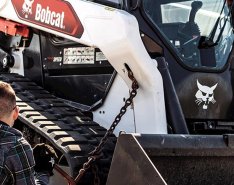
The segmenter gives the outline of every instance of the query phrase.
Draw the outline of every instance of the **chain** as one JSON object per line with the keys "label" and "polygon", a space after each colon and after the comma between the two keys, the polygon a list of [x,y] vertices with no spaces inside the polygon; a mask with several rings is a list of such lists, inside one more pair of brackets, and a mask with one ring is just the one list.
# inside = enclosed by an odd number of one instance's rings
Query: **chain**
{"label": "chain", "polygon": [[137,90],[139,87],[137,82],[134,76],[132,71],[129,68],[128,73],[128,77],[131,79],[132,83],[132,90],[131,90],[129,98],[126,100],[124,105],[120,110],[119,114],[115,117],[115,119],[110,127],[107,131],[104,136],[101,140],[98,146],[96,146],[94,150],[90,153],[90,157],[88,157],[88,161],[84,163],[82,169],[80,169],[79,173],[75,179],[75,182],[79,182],[79,181],[90,167],[93,162],[97,160],[96,159],[100,158],[100,155],[103,149],[103,148],[107,141],[109,136],[112,135],[116,127],[121,120],[122,116],[126,113],[127,109],[133,102],[134,97],[137,95]]}

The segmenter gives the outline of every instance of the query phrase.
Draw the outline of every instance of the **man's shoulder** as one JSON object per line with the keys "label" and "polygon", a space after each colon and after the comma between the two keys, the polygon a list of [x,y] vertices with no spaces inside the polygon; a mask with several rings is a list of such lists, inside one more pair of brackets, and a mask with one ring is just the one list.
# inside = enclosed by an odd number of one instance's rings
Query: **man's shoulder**
{"label": "man's shoulder", "polygon": [[7,145],[8,148],[10,148],[10,146],[13,146],[21,143],[24,144],[28,145],[27,141],[24,139],[21,132],[15,129],[4,125],[0,125],[0,147],[2,147],[6,145]]}
{"label": "man's shoulder", "polygon": [[[19,135],[15,134],[17,135],[7,137],[6,139],[8,139],[10,143],[7,147],[8,149],[4,151],[7,153],[7,157],[10,158],[15,158],[15,156],[19,156],[17,158],[23,159],[22,154],[23,156],[27,156],[31,158],[32,158],[31,156],[33,155],[31,146],[22,135]],[[1,146],[1,142],[0,144]]]}
{"label": "man's shoulder", "polygon": [[26,154],[29,156],[31,156],[32,151],[31,147],[27,141],[25,140],[20,132],[13,128],[2,125],[0,125],[0,166],[2,166],[6,158],[10,159],[10,161],[17,161],[16,159],[20,158],[21,154]]}
{"label": "man's shoulder", "polygon": [[1,138],[9,137],[13,136],[18,137],[22,137],[22,133],[18,130],[14,128],[4,125],[0,124],[0,134]]}

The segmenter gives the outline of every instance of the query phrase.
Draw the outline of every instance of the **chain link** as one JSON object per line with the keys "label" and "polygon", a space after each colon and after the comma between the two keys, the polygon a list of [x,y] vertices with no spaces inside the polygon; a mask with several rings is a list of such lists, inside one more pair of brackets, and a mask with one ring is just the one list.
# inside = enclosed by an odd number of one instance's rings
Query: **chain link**
{"label": "chain link", "polygon": [[[109,136],[112,135],[116,127],[121,120],[122,116],[126,113],[127,109],[133,102],[133,100],[137,94],[137,90],[139,87],[137,82],[134,76],[132,71],[129,68],[128,73],[128,77],[131,79],[132,83],[132,90],[131,90],[129,98],[126,100],[124,105],[120,110],[119,114],[115,117],[115,119],[110,127],[107,131],[104,136],[101,140],[98,146],[96,146],[94,150],[90,153],[90,157],[89,157],[87,162],[84,163],[82,169],[80,169],[79,173],[75,179],[75,181],[76,183],[80,181],[80,180],[88,169],[89,169],[91,165],[96,159],[100,158],[101,153],[103,149],[103,148],[107,141]],[[97,179],[93,179],[96,181],[97,183]],[[97,184],[95,183],[95,185],[99,185]],[[98,170],[98,168],[95,169]]]}

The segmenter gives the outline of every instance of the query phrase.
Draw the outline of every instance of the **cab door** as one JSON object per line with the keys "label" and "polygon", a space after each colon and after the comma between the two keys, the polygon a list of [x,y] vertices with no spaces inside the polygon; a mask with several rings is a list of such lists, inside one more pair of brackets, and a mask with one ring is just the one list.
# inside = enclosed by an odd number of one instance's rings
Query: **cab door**
{"label": "cab door", "polygon": [[[234,124],[233,85],[233,51],[232,47],[233,41],[233,35],[229,17],[229,10],[227,4],[222,0],[185,1],[179,0],[145,0],[138,4],[133,0],[128,6],[135,5],[135,9],[129,8],[130,12],[135,15],[139,23],[142,38],[147,37],[162,50],[149,51],[147,44],[146,47],[154,59],[164,58],[167,63],[172,80],[190,133],[206,133],[210,134],[225,133],[232,133]],[[164,87],[168,85],[164,83]]]}

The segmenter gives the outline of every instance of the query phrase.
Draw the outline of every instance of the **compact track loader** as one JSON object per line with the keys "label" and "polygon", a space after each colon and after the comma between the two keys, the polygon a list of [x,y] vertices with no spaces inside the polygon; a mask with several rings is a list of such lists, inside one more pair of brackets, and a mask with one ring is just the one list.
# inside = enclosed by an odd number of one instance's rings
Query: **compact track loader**
{"label": "compact track loader", "polygon": [[88,185],[92,184],[123,185],[163,184],[180,185],[234,184],[234,113],[233,90],[234,83],[233,46],[233,20],[234,8],[231,0],[205,0],[199,1],[179,0],[67,0],[0,0],[0,80],[10,83],[16,92],[20,115],[15,124],[32,146],[42,142],[47,143],[54,147],[59,157],[55,165],[54,175],[50,180],[50,185],[77,184]]}

